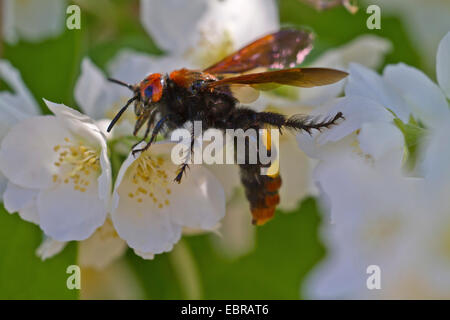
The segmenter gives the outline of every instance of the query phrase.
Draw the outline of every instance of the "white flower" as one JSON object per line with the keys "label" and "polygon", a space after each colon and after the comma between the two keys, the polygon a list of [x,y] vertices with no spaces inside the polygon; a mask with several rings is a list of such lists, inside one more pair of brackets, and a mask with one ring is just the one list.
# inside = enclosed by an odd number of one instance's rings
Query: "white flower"
{"label": "white flower", "polygon": [[58,35],[63,31],[65,19],[65,15],[66,1],[62,0],[28,0],[24,1],[8,0],[4,0],[0,11],[2,14],[1,20],[4,39],[8,42],[14,44],[21,38],[30,41],[39,41],[49,37],[53,37]]}
{"label": "white flower", "polygon": [[[124,254],[127,248],[126,242],[119,237],[112,223],[111,219],[107,217],[104,224],[100,227],[87,239],[78,242],[78,256],[77,260],[79,265],[85,268],[93,268],[101,271]],[[65,241],[57,241],[50,237],[45,236],[44,240],[35,252],[43,261],[60,253],[68,243]]]}
{"label": "white flower", "polygon": [[111,218],[120,237],[127,241],[128,245],[141,255],[155,254],[170,251],[175,243],[180,239],[183,227],[207,230],[214,230],[216,226],[225,213],[225,198],[223,189],[215,177],[206,169],[201,166],[194,165],[181,184],[173,182],[178,168],[170,159],[172,143],[157,143],[135,158],[131,153],[122,165],[115,183],[111,213]]}
{"label": "white flower", "polygon": [[2,142],[0,152],[0,169],[9,181],[4,196],[4,207],[10,212],[18,212],[25,218],[38,224],[47,236],[59,241],[80,240],[88,238],[105,220],[111,192],[111,171],[104,136],[90,118],[68,107],[44,101],[55,116],[39,116],[27,118],[11,128]]}
{"label": "white flower", "polygon": [[[351,152],[321,162],[315,171],[315,177],[321,192],[321,200],[332,216],[332,224],[325,220],[322,236],[328,248],[328,256],[309,278],[304,289],[310,298],[393,298],[397,299],[450,298],[450,252],[448,242],[450,235],[450,166],[450,149],[447,142],[450,131],[450,120],[447,102],[442,100],[442,92],[448,92],[448,63],[450,55],[450,32],[440,43],[436,65],[440,88],[418,71],[403,65],[388,67],[382,79],[363,71],[351,90],[363,94],[362,88],[370,83],[377,93],[365,92],[372,97],[371,103],[382,103],[398,114],[402,111],[405,119],[411,114],[424,123],[429,134],[426,139],[422,139],[417,173],[421,178],[406,177],[401,169],[390,166],[387,162],[369,163]],[[381,290],[368,290],[366,283],[368,276],[366,270],[371,264],[381,267]],[[383,132],[379,130],[367,133],[373,143]],[[391,143],[391,139],[383,139],[386,145]],[[351,98],[364,99],[368,98],[352,96]],[[403,82],[394,83],[393,79]]]}
{"label": "white flower", "polygon": [[152,0],[141,0],[141,22],[146,30],[159,45],[172,54],[184,57],[189,56],[197,60],[199,50],[203,51],[201,56],[202,64],[215,62],[205,58],[209,54],[203,49],[217,51],[211,56],[217,60],[217,53],[227,54],[231,50],[237,49],[265,34],[276,31],[279,27],[278,12],[276,2],[272,0],[228,0],[224,1],[214,0],[197,0],[193,1],[171,0],[164,1]]}
{"label": "white flower", "polygon": [[297,139],[302,150],[311,157],[325,161],[333,161],[337,158],[345,155],[350,152],[360,156],[374,163],[387,161],[397,168],[401,167],[403,159],[404,147],[404,139],[402,133],[393,123],[394,116],[381,105],[371,100],[357,96],[348,96],[350,97],[340,98],[328,104],[314,110],[312,115],[320,114],[330,116],[340,112],[344,114],[345,120],[335,126],[321,132],[316,132],[311,135],[301,134],[297,135]]}
{"label": "white flower", "polygon": [[237,189],[233,196],[227,197],[229,199],[227,203],[226,214],[221,223],[219,234],[219,237],[215,236],[212,240],[218,249],[218,253],[222,254],[228,258],[234,258],[246,255],[254,249],[255,245],[256,227],[252,225],[248,202],[242,189]]}
{"label": "white flower", "polygon": [[395,113],[402,121],[406,123],[411,115],[417,120],[421,121],[426,125],[432,126],[443,119],[450,117],[449,105],[445,95],[448,91],[449,81],[448,70],[449,72],[448,54],[448,50],[450,39],[450,34],[447,34],[442,40],[438,52],[436,69],[439,86],[434,83],[422,72],[416,69],[403,64],[391,65],[386,67],[382,76],[377,75],[375,72],[357,65],[352,65],[350,69],[350,76],[345,90],[346,96],[358,96],[365,97],[377,102]]}
{"label": "white flower", "polygon": [[[316,299],[344,298],[349,299],[380,298],[407,298],[407,287],[401,296],[394,291],[401,289],[400,282],[409,277],[408,271],[419,253],[409,246],[415,235],[414,219],[422,214],[417,180],[401,177],[399,172],[373,167],[359,158],[350,156],[322,163],[317,175],[317,180],[322,192],[321,198],[329,209],[332,216],[332,223],[325,220],[321,234],[328,249],[328,254],[324,261],[313,271],[306,283],[304,290],[308,297]],[[365,284],[369,275],[365,272],[371,264],[381,267],[382,290],[369,290]]]}
{"label": "white flower", "polygon": [[[18,122],[30,116],[37,115],[39,114],[39,108],[31,94],[25,85],[18,71],[6,60],[0,60],[0,79],[6,82],[13,91],[14,92],[0,91],[0,143],[12,126]],[[2,199],[3,193],[6,188],[7,180],[0,171],[0,202]]]}
{"label": "white flower", "polygon": [[[309,277],[304,288],[306,294],[311,298],[325,299],[338,298],[362,299],[366,298],[389,299],[448,299],[450,295],[450,253],[448,242],[450,235],[450,170],[448,164],[450,160],[450,149],[447,142],[450,131],[450,121],[446,121],[439,127],[435,128],[423,148],[423,178],[405,178],[401,171],[372,166],[356,157],[344,157],[332,162],[323,162],[318,170],[317,179],[322,192],[321,198],[333,217],[332,223],[325,221],[322,231],[322,237],[328,248],[328,255]],[[368,290],[366,282],[369,275],[366,271],[369,265],[378,265],[381,271],[381,290]]]}
{"label": "white flower", "polygon": [[449,31],[441,41],[438,48],[436,60],[436,72],[438,83],[440,87],[448,99],[450,99],[450,33]]}

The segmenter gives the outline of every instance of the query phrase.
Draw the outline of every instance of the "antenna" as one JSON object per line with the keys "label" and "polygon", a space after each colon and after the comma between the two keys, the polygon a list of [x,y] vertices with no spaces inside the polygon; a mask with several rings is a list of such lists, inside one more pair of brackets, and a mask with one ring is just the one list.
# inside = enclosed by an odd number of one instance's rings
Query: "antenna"
{"label": "antenna", "polygon": [[134,86],[121,81],[116,79],[110,78],[108,78],[108,81],[118,84],[122,86],[124,86],[128,88],[133,91],[134,91]]}
{"label": "antenna", "polygon": [[107,132],[110,132],[115,124],[133,101],[135,101],[138,97],[137,95],[128,100],[125,106],[121,108],[122,109],[118,112],[109,125],[107,129]]}

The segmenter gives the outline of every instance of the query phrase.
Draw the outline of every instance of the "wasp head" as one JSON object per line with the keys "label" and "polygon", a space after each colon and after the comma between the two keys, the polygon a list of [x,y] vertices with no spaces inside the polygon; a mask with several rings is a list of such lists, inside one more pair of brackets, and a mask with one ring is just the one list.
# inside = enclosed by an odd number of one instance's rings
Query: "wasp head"
{"label": "wasp head", "polygon": [[110,81],[126,87],[133,91],[134,95],[116,115],[108,127],[107,131],[110,132],[112,128],[133,101],[134,103],[134,109],[137,119],[134,132],[135,136],[142,126],[147,118],[148,119],[156,103],[160,101],[162,96],[163,91],[164,79],[160,73],[155,73],[150,75],[136,85],[131,85],[115,79],[109,79]]}

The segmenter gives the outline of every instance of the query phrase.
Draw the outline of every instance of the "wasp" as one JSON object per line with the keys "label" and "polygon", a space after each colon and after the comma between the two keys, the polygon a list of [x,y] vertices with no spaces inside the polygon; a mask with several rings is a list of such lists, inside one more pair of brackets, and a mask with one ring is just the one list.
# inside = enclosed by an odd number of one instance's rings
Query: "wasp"
{"label": "wasp", "polygon": [[[158,134],[183,127],[186,122],[201,121],[203,129],[215,128],[224,131],[228,129],[259,129],[270,126],[281,130],[285,128],[299,130],[309,133],[313,130],[320,130],[334,125],[343,115],[339,112],[333,118],[318,120],[300,114],[289,117],[273,112],[259,112],[242,105],[244,95],[239,94],[241,88],[251,88],[257,91],[271,89],[281,85],[308,87],[328,85],[339,81],[348,75],[346,72],[325,68],[299,68],[295,66],[301,63],[312,48],[313,35],[309,30],[290,28],[285,28],[260,38],[204,70],[190,70],[185,68],[173,71],[169,74],[153,73],[138,83],[133,85],[114,79],[109,80],[130,89],[134,94],[109,124],[108,132],[132,103],[137,118],[133,133],[135,137],[146,123],[146,129],[142,141],[147,141],[149,134],[150,138],[143,149],[133,150],[133,154],[147,150],[155,140]],[[261,164],[255,164],[240,164],[240,175],[250,207],[254,224],[261,225],[271,219],[280,200],[278,191],[281,186],[281,177],[277,175],[260,175]],[[188,165],[188,160],[179,167],[175,181],[180,183]],[[192,132],[191,151],[194,145],[194,132]]]}

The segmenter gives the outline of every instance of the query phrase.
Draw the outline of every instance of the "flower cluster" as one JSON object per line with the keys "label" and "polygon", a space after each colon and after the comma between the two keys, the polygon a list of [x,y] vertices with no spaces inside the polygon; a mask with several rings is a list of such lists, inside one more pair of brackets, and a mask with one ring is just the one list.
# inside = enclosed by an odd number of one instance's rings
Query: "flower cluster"
{"label": "flower cluster", "polygon": [[[437,85],[420,71],[403,64],[387,66],[381,76],[370,70],[359,65],[351,65],[349,79],[345,89],[345,97],[325,108],[347,111],[347,121],[338,127],[311,137],[298,137],[299,143],[309,155],[319,159],[319,164],[315,169],[314,178],[321,192],[319,197],[330,215],[322,230],[322,237],[329,250],[328,256],[310,276],[304,289],[306,294],[314,298],[449,298],[450,265],[448,241],[450,233],[450,183],[450,149],[447,142],[450,125],[450,31],[442,40],[438,48],[436,69]],[[366,284],[368,277],[367,268],[372,265],[378,266],[381,273],[381,290],[369,290]]]}

